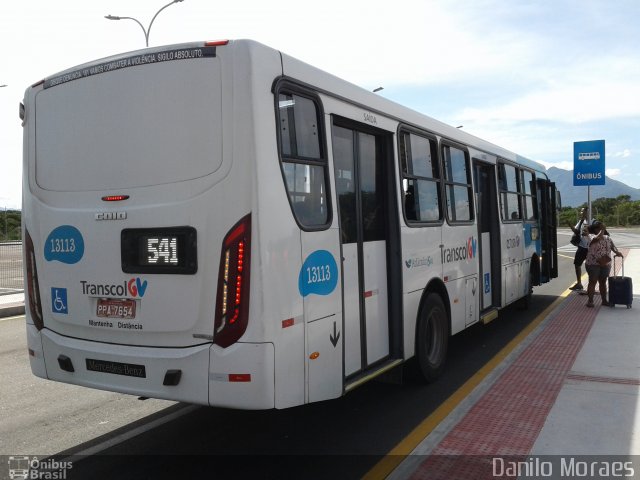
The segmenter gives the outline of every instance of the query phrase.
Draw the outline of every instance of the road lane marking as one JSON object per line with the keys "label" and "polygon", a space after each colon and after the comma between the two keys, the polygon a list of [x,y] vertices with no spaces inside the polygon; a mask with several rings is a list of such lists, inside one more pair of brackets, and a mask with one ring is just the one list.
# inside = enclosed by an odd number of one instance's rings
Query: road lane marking
{"label": "road lane marking", "polygon": [[79,462],[85,457],[97,454],[156,428],[192,412],[203,407],[196,405],[187,405],[187,406],[160,418],[108,439],[104,441],[80,451],[62,459],[61,461],[74,462]]}

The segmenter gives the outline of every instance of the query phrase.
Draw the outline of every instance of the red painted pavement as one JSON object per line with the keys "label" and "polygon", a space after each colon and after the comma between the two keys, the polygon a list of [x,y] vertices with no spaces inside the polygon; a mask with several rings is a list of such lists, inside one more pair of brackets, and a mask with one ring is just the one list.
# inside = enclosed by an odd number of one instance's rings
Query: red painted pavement
{"label": "red painted pavement", "polygon": [[500,457],[508,461],[525,460],[539,435],[549,413],[592,326],[600,306],[600,297],[595,295],[595,308],[586,308],[587,297],[572,293],[535,339],[521,353],[494,384],[448,434],[412,475],[412,479],[493,479],[492,457]]}

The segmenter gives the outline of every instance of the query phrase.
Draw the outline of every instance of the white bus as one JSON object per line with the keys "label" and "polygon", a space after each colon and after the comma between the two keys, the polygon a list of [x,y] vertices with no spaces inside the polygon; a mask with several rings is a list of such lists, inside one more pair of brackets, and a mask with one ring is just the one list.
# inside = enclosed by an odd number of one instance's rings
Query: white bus
{"label": "white bus", "polygon": [[449,337],[474,324],[494,319],[504,306],[529,299],[532,288],[557,276],[555,192],[541,165],[373,94],[259,43],[240,40],[152,48],[100,60],[53,75],[27,89],[21,111],[24,127],[24,227],[28,347],[33,374],[52,380],[147,397],[243,409],[285,408],[338,397],[415,356],[427,381],[443,371]]}

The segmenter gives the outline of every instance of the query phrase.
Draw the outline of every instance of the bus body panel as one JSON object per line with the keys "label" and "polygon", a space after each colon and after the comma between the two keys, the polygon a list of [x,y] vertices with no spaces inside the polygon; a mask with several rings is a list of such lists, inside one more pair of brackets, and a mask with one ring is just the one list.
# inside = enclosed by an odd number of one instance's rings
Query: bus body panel
{"label": "bus body panel", "polygon": [[[221,245],[223,232],[217,225],[234,224],[237,215],[226,211],[208,212],[198,206],[204,204],[223,204],[228,195],[223,181],[230,172],[231,162],[222,155],[221,67],[219,57],[134,66],[36,90],[29,100],[36,136],[29,132],[28,184],[30,195],[26,227],[35,243],[45,326],[63,335],[120,344],[174,346],[187,346],[199,343],[192,335],[212,335],[213,315],[210,293],[202,290],[203,278],[217,278],[219,252],[200,249],[196,273],[189,275],[163,275],[124,272],[121,263],[121,233],[124,229],[158,228],[187,226],[196,229],[200,245]],[[126,318],[102,317],[98,304],[105,299],[132,301],[134,310]],[[127,195],[131,198],[122,202],[103,202],[100,197],[114,194]],[[192,90],[185,90],[180,79],[195,78]],[[203,136],[199,125],[212,133]],[[154,167],[154,161],[166,168]]]}
{"label": "bus body panel", "polygon": [[[339,397],[343,392],[343,339],[347,333],[343,331],[342,310],[341,274],[338,267],[340,256],[337,227],[317,232],[302,232],[302,256],[304,260],[298,275],[299,282],[296,294],[303,298],[305,328],[307,332],[307,347],[305,353],[305,360],[307,364],[307,394],[308,402],[324,400]],[[319,290],[314,287],[327,278],[328,274],[336,277],[328,280],[331,290]]]}
{"label": "bus body panel", "polygon": [[443,266],[443,280],[446,285],[450,301],[451,313],[451,334],[457,333],[465,328],[469,324],[475,322],[477,318],[476,307],[480,293],[477,285],[478,265],[478,244],[477,227],[472,224],[455,224],[448,228],[443,229],[443,238],[441,250],[441,259]]}
{"label": "bus body panel", "polygon": [[523,235],[524,231],[522,223],[505,223],[503,226],[502,245],[503,285],[503,307],[521,298],[525,287],[525,281],[528,285],[528,270],[524,270],[528,264],[528,259],[524,260],[524,242]]}
{"label": "bus body panel", "polygon": [[274,390],[274,345],[270,343],[255,343],[239,342],[226,348],[222,348],[216,345],[210,346],[211,356],[209,367],[209,402],[210,406],[216,406],[240,409],[267,409],[274,408],[275,395]]}
{"label": "bus body panel", "polygon": [[250,88],[244,90],[234,87],[238,98],[242,97],[246,104],[243,108],[246,112],[242,117],[241,124],[253,124],[253,138],[245,138],[244,128],[236,128],[237,144],[252,144],[252,149],[237,158],[239,162],[247,162],[251,165],[251,157],[256,159],[251,172],[252,183],[250,187],[255,193],[254,212],[256,227],[252,233],[256,255],[252,261],[252,280],[250,324],[243,339],[259,342],[268,339],[274,345],[274,400],[276,408],[288,408],[306,403],[308,394],[307,379],[307,329],[304,298],[299,293],[298,283],[303,261],[301,231],[294,218],[284,185],[284,179],[278,156],[276,105],[273,92],[274,82],[283,75],[280,53],[255,42],[243,41],[234,43],[247,52],[251,65],[246,66],[236,59],[237,76],[246,76]]}

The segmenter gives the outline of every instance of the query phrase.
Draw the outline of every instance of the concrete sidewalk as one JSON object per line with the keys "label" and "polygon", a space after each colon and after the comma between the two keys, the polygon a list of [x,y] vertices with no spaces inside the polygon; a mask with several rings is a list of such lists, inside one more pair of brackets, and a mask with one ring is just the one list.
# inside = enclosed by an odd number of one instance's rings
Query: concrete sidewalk
{"label": "concrete sidewalk", "polygon": [[24,293],[17,293],[15,294],[4,294],[0,295],[0,318],[8,317],[25,314],[25,306],[24,302],[25,298]]}
{"label": "concrete sidewalk", "polygon": [[612,478],[613,468],[620,467],[623,478],[640,478],[640,458],[631,456],[640,454],[640,260],[640,250],[622,250],[625,254],[625,275],[634,280],[634,305],[630,310],[626,306],[602,307],[599,296],[595,297],[595,308],[586,308],[587,297],[572,291],[538,327],[487,376],[387,477],[392,479],[551,478],[584,477],[582,469],[586,468],[587,478]]}

